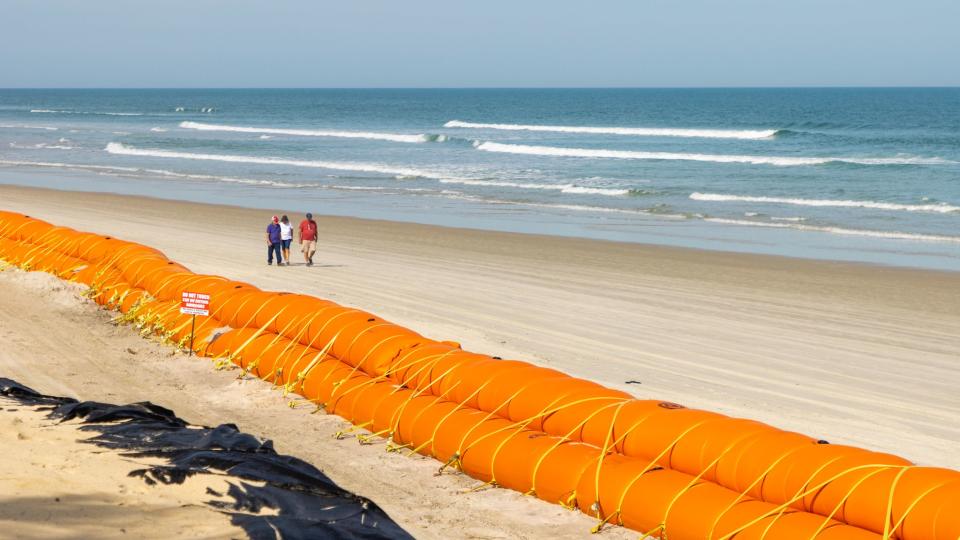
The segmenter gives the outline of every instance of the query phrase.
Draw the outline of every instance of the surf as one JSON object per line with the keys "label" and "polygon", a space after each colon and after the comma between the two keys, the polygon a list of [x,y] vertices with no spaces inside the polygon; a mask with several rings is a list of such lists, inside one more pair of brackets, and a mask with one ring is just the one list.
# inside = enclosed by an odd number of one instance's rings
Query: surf
{"label": "surf", "polygon": [[126,116],[144,116],[146,113],[124,112],[113,112],[91,111],[53,110],[49,109],[32,109],[28,112],[38,114],[65,114],[88,115]]}
{"label": "surf", "polygon": [[441,183],[491,187],[506,187],[522,189],[555,190],[565,193],[616,196],[626,195],[630,193],[628,189],[581,186],[570,184],[529,184],[491,180],[459,178],[433,171],[366,163],[307,160],[296,160],[272,157],[216,154],[205,154],[153,149],[134,148],[117,142],[110,142],[104,150],[111,154],[133,156],[208,161],[213,161],[326,169],[385,174],[401,179],[408,178],[422,178],[435,180]]}
{"label": "surf", "polygon": [[215,161],[267,165],[274,165],[376,173],[399,176],[433,178],[442,178],[442,176],[426,171],[408,168],[384,166],[379,164],[310,160],[299,160],[271,157],[263,157],[238,155],[193,153],[153,149],[143,149],[135,148],[116,142],[109,142],[104,150],[111,154],[120,155],[206,161]]}
{"label": "surf", "polygon": [[523,183],[495,180],[450,179],[450,178],[439,179],[439,183],[476,186],[481,187],[501,187],[517,189],[532,190],[557,191],[568,194],[615,196],[613,197],[630,195],[633,190],[624,188],[607,188],[580,186],[573,184],[557,184]]}
{"label": "surf", "polygon": [[955,163],[941,158],[900,157],[892,158],[826,157],[772,156],[711,154],[664,152],[633,151],[601,149],[571,148],[497,143],[479,141],[474,145],[477,150],[490,152],[529,155],[561,157],[649,160],[674,161],[686,161],[753,164],[783,166],[803,166],[822,165],[832,163],[847,163],[863,165],[935,165]]}
{"label": "surf", "polygon": [[777,134],[777,130],[736,130],[714,129],[662,128],[569,126],[509,124],[493,123],[476,123],[452,120],[444,124],[444,128],[486,129],[512,131],[546,132],[567,133],[621,135],[626,136],[671,137],[696,138],[749,139],[771,139]]}
{"label": "surf", "polygon": [[231,132],[257,134],[317,137],[349,138],[378,140],[405,143],[423,143],[435,141],[442,136],[432,136],[425,134],[400,134],[375,132],[305,129],[258,127],[238,126],[202,123],[189,121],[183,121],[178,125],[182,128],[202,131],[221,132]]}

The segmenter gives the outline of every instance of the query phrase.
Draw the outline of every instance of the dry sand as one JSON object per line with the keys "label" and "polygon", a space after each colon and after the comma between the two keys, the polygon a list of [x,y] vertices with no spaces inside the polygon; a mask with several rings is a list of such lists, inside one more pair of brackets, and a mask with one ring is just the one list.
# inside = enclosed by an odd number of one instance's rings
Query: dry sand
{"label": "dry sand", "polygon": [[146,461],[121,457],[118,453],[75,442],[81,438],[87,438],[92,434],[79,432],[73,423],[60,424],[45,418],[47,414],[0,397],[0,448],[4,452],[0,464],[0,538],[37,539],[43,538],[74,539],[94,538],[101,539],[138,538],[225,539],[246,537],[243,530],[230,524],[230,517],[216,511],[204,503],[216,498],[205,492],[208,487],[224,494],[228,486],[222,479],[208,476],[188,478],[183,485],[148,486],[139,478],[128,478],[127,473]]}
{"label": "dry sand", "polygon": [[[197,272],[221,274],[268,289],[304,292],[365,309],[434,338],[458,340],[469,350],[532,361],[634,393],[757,420],[824,439],[902,455],[921,464],[960,468],[960,391],[960,274],[551,237],[476,231],[343,218],[320,218],[321,240],[317,266],[266,267],[262,231],[271,212],[102,194],[70,193],[0,185],[0,206],[83,230],[107,233],[155,247]],[[108,323],[108,315],[49,291],[54,283],[32,274],[0,273],[0,373],[44,392],[117,402],[148,400],[170,407],[194,423],[236,422],[248,432],[277,440],[278,450],[312,461],[343,486],[373,499],[417,537],[585,537],[592,522],[580,515],[502,489],[461,494],[475,482],[452,474],[434,478],[437,462],[384,453],[382,446],[358,446],[355,441],[330,438],[343,423],[335,417],[309,414],[309,407],[290,409],[279,394],[260,381],[235,381],[235,373],[213,371],[209,361],[175,356]]]}

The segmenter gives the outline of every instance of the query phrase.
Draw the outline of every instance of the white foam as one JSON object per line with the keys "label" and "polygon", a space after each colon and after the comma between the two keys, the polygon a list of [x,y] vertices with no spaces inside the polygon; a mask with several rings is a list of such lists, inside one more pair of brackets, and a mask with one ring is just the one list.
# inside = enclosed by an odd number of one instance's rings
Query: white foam
{"label": "white foam", "polygon": [[53,149],[70,150],[75,148],[73,147],[60,144],[56,145],[44,143],[39,143],[32,145],[23,145],[12,142],[8,144],[11,148],[18,149]]}
{"label": "white foam", "polygon": [[620,196],[629,194],[629,189],[584,187],[570,184],[540,184],[458,178],[436,172],[368,163],[294,160],[278,158],[235,155],[201,154],[151,149],[138,149],[111,141],[104,150],[112,154],[150,157],[230,162],[315,168],[378,173],[392,175],[399,179],[410,179],[423,178],[436,180],[441,183],[490,187],[504,187],[521,189],[554,190],[564,193],[581,194],[593,194],[611,196]]}
{"label": "white foam", "polygon": [[207,154],[192,153],[151,149],[138,149],[114,142],[110,142],[104,149],[111,154],[161,158],[227,162],[314,168],[376,173],[407,177],[419,177],[437,179],[444,177],[436,173],[414,169],[365,163],[300,160],[266,157],[235,155]]}
{"label": "white foam", "polygon": [[373,132],[365,132],[330,130],[297,129],[220,125],[185,121],[180,124],[180,128],[209,131],[233,132],[276,135],[283,135],[317,137],[352,138],[378,140],[407,143],[421,143],[428,142],[428,136],[423,134],[400,134]]}
{"label": "white foam", "polygon": [[45,126],[24,125],[20,124],[0,124],[0,128],[19,129],[34,129],[52,131],[56,131],[60,128],[55,127]]}
{"label": "white foam", "polygon": [[167,132],[168,130],[164,128],[157,127],[153,127],[149,130],[152,132]]}
{"label": "white foam", "polygon": [[29,112],[34,113],[61,114],[95,115],[124,116],[143,116],[145,113],[117,112],[82,111],[59,110],[39,109],[33,109]]}
{"label": "white foam", "polygon": [[461,179],[443,178],[438,181],[447,184],[453,184],[479,186],[486,187],[502,187],[518,189],[535,190],[558,191],[562,193],[575,194],[588,194],[610,196],[624,196],[630,193],[630,189],[614,188],[599,188],[579,186],[571,184],[558,184],[524,183],[494,180],[483,180]]}
{"label": "white foam", "polygon": [[726,224],[743,226],[764,227],[819,232],[848,236],[857,236],[887,239],[945,243],[960,243],[960,236],[946,236],[910,233],[895,231],[882,231],[851,229],[835,227],[766,222],[742,220],[719,218],[704,218],[704,221]]}
{"label": "white foam", "polygon": [[840,207],[863,208],[894,211],[946,213],[960,212],[960,206],[955,206],[943,203],[939,204],[907,204],[871,201],[817,199],[787,198],[775,197],[731,195],[695,192],[688,197],[693,200],[716,202],[748,202],[781,204],[816,207]]}
{"label": "white foam", "polygon": [[690,161],[728,163],[762,164],[780,166],[798,166],[819,165],[835,162],[842,162],[869,165],[932,165],[957,163],[939,158],[922,158],[910,156],[891,158],[815,157],[730,155],[718,155],[691,153],[651,152],[598,149],[571,148],[508,144],[477,141],[474,145],[478,150],[503,153],[563,157],[628,159],[647,160]]}
{"label": "white foam", "polygon": [[461,128],[518,131],[549,132],[595,134],[604,134],[638,136],[706,138],[743,139],[765,139],[772,138],[778,130],[741,130],[707,129],[655,128],[625,127],[602,127],[506,124],[494,123],[475,123],[452,120],[443,125],[447,128]]}

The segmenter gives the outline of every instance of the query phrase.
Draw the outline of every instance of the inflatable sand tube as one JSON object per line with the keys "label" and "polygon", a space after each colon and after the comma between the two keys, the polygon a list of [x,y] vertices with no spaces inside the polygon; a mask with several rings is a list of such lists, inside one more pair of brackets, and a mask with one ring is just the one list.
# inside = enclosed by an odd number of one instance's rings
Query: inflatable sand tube
{"label": "inflatable sand tube", "polygon": [[489,485],[508,488],[580,511],[597,519],[596,531],[608,524],[625,526],[644,534],[673,540],[730,539],[850,539],[957,540],[960,536],[960,471],[916,466],[900,457],[822,441],[755,422],[653,400],[643,400],[545,367],[463,351],[455,342],[436,341],[361,310],[305,295],[267,291],[219,276],[196,274],[147,246],[57,226],[21,214],[0,212],[0,260],[23,269],[42,271],[88,285],[91,299],[122,314],[119,320],[135,324],[144,336],[155,335],[181,348],[188,347],[192,317],[179,312],[182,291],[206,293],[213,299],[210,316],[197,319],[194,353],[240,369],[305,398],[353,423],[361,443],[380,436],[388,440],[387,449],[435,457],[442,471],[458,470]]}

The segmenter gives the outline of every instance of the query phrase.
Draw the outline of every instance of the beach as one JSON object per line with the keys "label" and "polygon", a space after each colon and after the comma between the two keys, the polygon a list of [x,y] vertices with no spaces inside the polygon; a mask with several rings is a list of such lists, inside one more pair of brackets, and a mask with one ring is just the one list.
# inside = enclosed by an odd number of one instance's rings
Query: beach
{"label": "beach", "polygon": [[135,195],[272,210],[271,206],[302,213],[322,206],[325,215],[761,254],[960,271],[960,191],[955,180],[960,172],[960,89],[866,88],[588,89],[274,89],[0,90],[0,184]]}
{"label": "beach", "polygon": [[[367,310],[432,338],[458,341],[465,349],[547,366],[646,398],[654,398],[763,422],[830,441],[900,455],[923,465],[960,468],[955,449],[960,440],[957,353],[960,348],[960,277],[958,273],[432,226],[319,215],[320,240],[316,266],[304,267],[294,249],[294,266],[279,268],[265,265],[263,230],[272,211],[125,196],[0,186],[0,207],[81,230],[108,234],[154,247],[196,272],[224,275],[267,289],[306,293]],[[346,424],[335,416],[313,415],[307,404],[291,409],[280,394],[261,381],[236,381],[236,373],[216,371],[208,360],[186,358],[109,324],[109,314],[94,309],[52,278],[16,272],[0,273],[0,374],[47,393],[119,402],[148,400],[175,408],[182,417],[199,424],[235,422],[249,432],[275,440],[279,449],[316,464],[342,486],[374,500],[414,536],[537,537],[584,537],[593,522],[583,516],[500,488],[462,494],[478,483],[459,475],[433,476],[437,462],[383,452],[382,445],[358,446],[355,440],[331,437]],[[476,529],[462,530],[465,519]]]}

